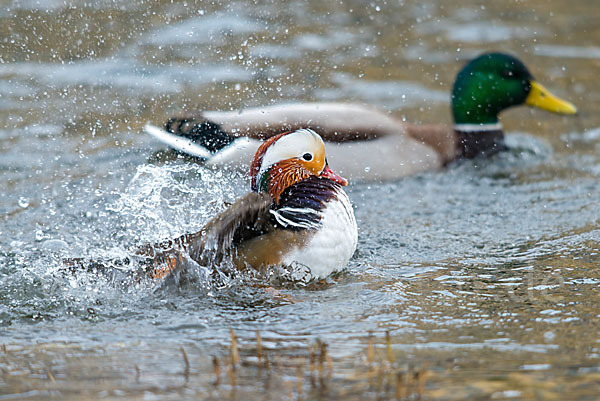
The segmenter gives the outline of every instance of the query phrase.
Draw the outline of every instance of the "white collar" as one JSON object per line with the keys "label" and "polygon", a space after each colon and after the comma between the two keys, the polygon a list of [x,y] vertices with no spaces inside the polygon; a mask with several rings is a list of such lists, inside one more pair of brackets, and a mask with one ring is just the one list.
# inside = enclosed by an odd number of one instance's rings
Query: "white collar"
{"label": "white collar", "polygon": [[454,124],[454,130],[462,132],[485,132],[502,130],[502,124],[499,122],[495,123],[487,124]]}

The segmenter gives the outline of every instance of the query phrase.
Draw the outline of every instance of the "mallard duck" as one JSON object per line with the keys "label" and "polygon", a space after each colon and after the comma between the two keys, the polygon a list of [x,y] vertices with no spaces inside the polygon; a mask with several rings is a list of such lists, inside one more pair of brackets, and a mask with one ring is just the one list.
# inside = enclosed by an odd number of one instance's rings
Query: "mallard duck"
{"label": "mallard duck", "polygon": [[225,261],[240,269],[253,268],[258,270],[274,266],[280,266],[291,271],[292,277],[308,280],[323,278],[344,268],[355,251],[357,243],[357,227],[352,207],[348,198],[342,187],[348,182],[329,168],[325,155],[325,145],[320,136],[311,129],[302,129],[270,137],[260,145],[251,163],[250,170],[252,191],[236,201],[224,211],[210,220],[199,232],[182,236],[176,239],[139,247],[134,258],[141,258],[147,274],[153,279],[162,279],[185,269],[190,260],[204,266],[217,266]]}
{"label": "mallard duck", "polygon": [[577,112],[574,105],[553,95],[536,80],[522,62],[511,55],[500,53],[486,53],[469,62],[458,74],[452,90],[452,112],[455,126],[433,125],[419,125],[406,123],[372,107],[354,104],[336,103],[315,103],[280,105],[246,109],[241,111],[204,111],[195,115],[171,118],[162,129],[147,124],[145,131],[182,152],[205,159],[207,164],[246,167],[261,141],[285,131],[305,127],[317,130],[328,144],[328,157],[343,174],[354,180],[373,180],[392,179],[444,166],[457,159],[491,155],[505,149],[503,129],[498,117],[499,112],[511,107],[524,104],[560,114],[573,114]]}

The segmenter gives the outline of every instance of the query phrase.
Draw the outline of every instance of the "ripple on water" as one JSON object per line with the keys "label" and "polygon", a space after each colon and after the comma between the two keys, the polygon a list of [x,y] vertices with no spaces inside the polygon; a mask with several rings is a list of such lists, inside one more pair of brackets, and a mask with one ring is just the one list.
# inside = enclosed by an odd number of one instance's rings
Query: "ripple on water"
{"label": "ripple on water", "polygon": [[0,75],[13,76],[15,80],[29,81],[32,76],[49,87],[54,89],[83,85],[87,87],[103,87],[127,89],[133,89],[150,93],[155,93],[157,87],[164,93],[179,93],[187,87],[198,87],[205,83],[232,81],[247,81],[252,78],[252,74],[242,67],[226,63],[204,63],[200,66],[178,66],[172,69],[140,64],[136,60],[110,58],[102,60],[70,62],[65,64],[45,63],[32,64],[24,63],[0,64]]}
{"label": "ripple on water", "polygon": [[579,46],[557,45],[540,44],[534,47],[534,53],[541,56],[557,58],[559,59],[566,58],[597,59],[600,59],[600,47],[590,46]]}
{"label": "ripple on water", "polygon": [[464,21],[458,22],[450,20],[438,20],[418,25],[416,30],[425,35],[439,34],[443,33],[449,41],[461,43],[472,43],[476,44],[500,42],[515,39],[524,39],[546,34],[546,29],[539,29],[533,30],[528,27],[518,26],[514,26],[499,22],[478,22]]}
{"label": "ripple on water", "polygon": [[236,18],[224,18],[225,13],[217,12],[206,14],[202,11],[196,16],[158,29],[151,33],[147,39],[147,43],[157,46],[179,45],[194,44],[209,44],[212,46],[219,46],[226,43],[229,35],[238,35],[240,36],[259,33],[267,26],[261,23],[255,18],[250,18],[244,8],[237,7],[237,13]]}
{"label": "ripple on water", "polygon": [[319,89],[315,92],[317,97],[322,100],[328,100],[337,99],[341,96],[351,99],[359,99],[367,103],[390,109],[400,109],[408,107],[430,103],[448,103],[449,99],[449,95],[445,92],[427,88],[422,85],[411,82],[404,82],[396,80],[392,82],[384,81],[369,81],[362,79],[356,79],[344,74],[335,74],[331,77],[331,81],[337,84],[339,88],[333,89]]}
{"label": "ripple on water", "polygon": [[[599,235],[600,147],[593,99],[599,91],[593,63],[598,57],[596,2],[545,0],[543,9],[528,2],[403,2],[239,2],[102,2],[21,0],[0,8],[0,31],[10,34],[0,57],[0,118],[9,128],[0,129],[0,176],[5,196],[0,197],[0,339],[1,392],[11,397],[73,396],[151,398],[200,398],[213,391],[213,398],[276,399],[305,383],[297,398],[383,399],[395,396],[379,389],[389,386],[398,398],[470,399],[507,398],[597,397],[600,239]],[[287,286],[266,290],[260,277],[235,277],[221,286],[204,286],[199,266],[197,282],[158,286],[115,278],[100,280],[94,273],[61,274],[64,257],[110,258],[131,255],[136,246],[196,229],[248,187],[244,180],[180,161],[158,166],[146,159],[158,146],[137,131],[148,118],[157,123],[177,111],[198,108],[224,109],[303,100],[366,101],[414,120],[433,121],[450,118],[446,110],[452,78],[465,60],[484,50],[481,44],[491,44],[523,57],[534,74],[582,108],[577,119],[512,109],[502,116],[525,133],[507,136],[512,150],[487,160],[466,161],[446,170],[394,182],[350,185],[349,190],[360,226],[360,246],[347,271],[313,287]],[[223,364],[229,354],[230,328],[237,332],[243,361],[233,387],[222,364],[221,385],[215,385],[212,355]],[[318,338],[329,344],[331,366],[312,370]],[[257,328],[271,359],[271,369],[255,369]],[[407,394],[422,366],[431,367],[422,394]],[[189,377],[185,375],[182,346],[189,357]],[[551,44],[569,38],[583,46]],[[375,363],[367,363],[369,344],[373,344]],[[397,362],[387,371],[390,354]],[[559,142],[552,134],[566,132]]]}

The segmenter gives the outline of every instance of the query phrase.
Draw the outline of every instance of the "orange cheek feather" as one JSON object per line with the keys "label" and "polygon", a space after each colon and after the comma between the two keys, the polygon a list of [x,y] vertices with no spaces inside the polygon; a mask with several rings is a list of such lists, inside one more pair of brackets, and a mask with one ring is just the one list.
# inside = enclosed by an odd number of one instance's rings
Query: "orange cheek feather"
{"label": "orange cheek feather", "polygon": [[278,204],[280,196],[286,188],[309,177],[312,174],[295,160],[286,160],[275,164],[271,167],[269,172],[268,191],[276,204]]}
{"label": "orange cheek feather", "polygon": [[302,160],[298,160],[298,163],[303,164],[304,168],[311,172],[318,177],[320,175],[324,165],[326,164],[324,154],[323,152],[317,152],[314,156],[313,160],[309,161]]}
{"label": "orange cheek feather", "polygon": [[306,167],[306,169],[310,171],[315,175],[321,177],[326,178],[338,183],[343,186],[347,186],[348,181],[339,175],[333,172],[326,163],[325,158],[323,152],[318,152],[313,160],[309,162],[301,160],[297,161]]}

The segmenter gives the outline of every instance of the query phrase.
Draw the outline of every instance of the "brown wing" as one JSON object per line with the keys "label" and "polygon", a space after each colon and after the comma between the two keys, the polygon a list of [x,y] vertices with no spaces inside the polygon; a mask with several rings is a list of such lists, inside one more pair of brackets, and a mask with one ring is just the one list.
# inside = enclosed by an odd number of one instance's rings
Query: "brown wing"
{"label": "brown wing", "polygon": [[268,194],[251,192],[239,199],[223,212],[212,219],[197,233],[183,235],[175,239],[139,248],[137,254],[154,258],[153,268],[148,273],[153,278],[162,278],[174,271],[184,266],[185,259],[189,257],[201,265],[216,264],[220,262],[239,244],[263,234],[270,229],[269,220],[269,211],[272,200]]}
{"label": "brown wing", "polygon": [[200,232],[186,236],[190,242],[190,254],[194,260],[198,260],[205,254],[219,261],[238,244],[263,234],[269,229],[269,211],[272,201],[268,194],[251,192],[239,199],[223,212],[209,221]]}

